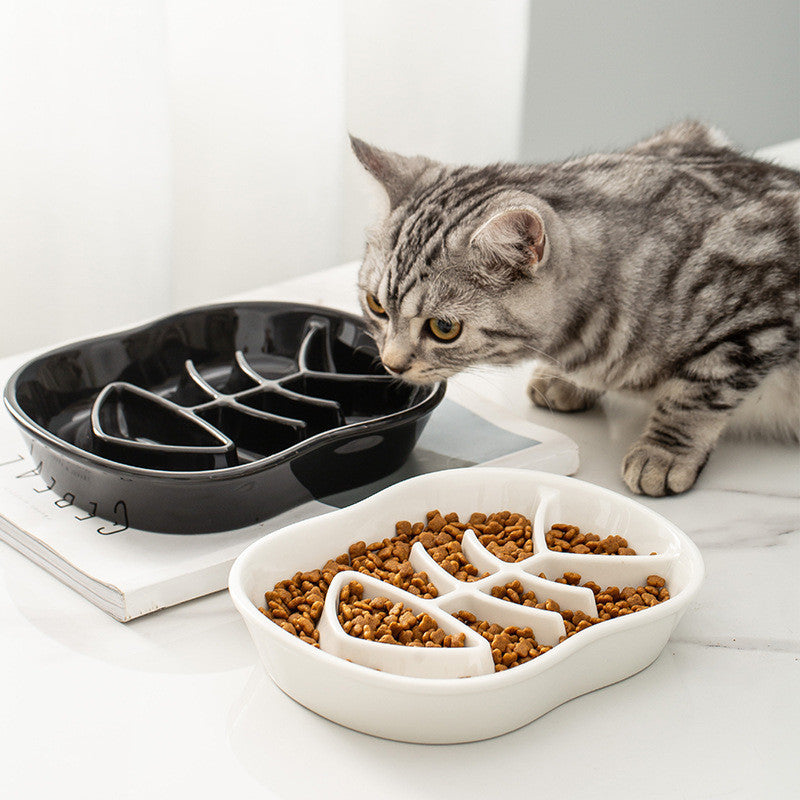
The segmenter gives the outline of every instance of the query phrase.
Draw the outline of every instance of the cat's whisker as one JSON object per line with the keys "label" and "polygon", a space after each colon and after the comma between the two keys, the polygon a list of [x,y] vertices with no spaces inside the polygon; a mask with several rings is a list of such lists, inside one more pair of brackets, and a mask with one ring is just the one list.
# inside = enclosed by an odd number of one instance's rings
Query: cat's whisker
{"label": "cat's whisker", "polygon": [[[510,400],[508,392],[504,390],[499,391],[497,385],[486,372],[485,367],[476,366],[467,367],[461,374],[469,374],[472,378],[476,378],[490,390],[487,394],[494,395],[501,394],[503,399]],[[470,387],[466,386],[465,389],[477,396],[477,393]]]}
{"label": "cat's whisker", "polygon": [[536,396],[541,398],[549,411],[552,412],[556,410],[552,405],[545,394],[535,387],[531,386],[532,391],[535,392]]}
{"label": "cat's whisker", "polygon": [[373,358],[370,365],[373,370],[382,372],[386,370],[383,364],[382,360],[379,355]]}
{"label": "cat's whisker", "polygon": [[[371,354],[371,358],[369,366],[373,374],[382,374],[386,372],[386,370],[379,354]],[[353,352],[369,352],[369,348],[358,348]]]}
{"label": "cat's whisker", "polygon": [[545,370],[537,369],[536,374],[537,377],[541,377],[548,378],[554,380],[565,380],[565,379],[562,373],[554,372],[549,372]]}
{"label": "cat's whisker", "polygon": [[535,353],[543,358],[547,364],[563,367],[563,365],[561,361],[545,353],[541,350],[525,342],[520,342],[520,346],[525,349]]}

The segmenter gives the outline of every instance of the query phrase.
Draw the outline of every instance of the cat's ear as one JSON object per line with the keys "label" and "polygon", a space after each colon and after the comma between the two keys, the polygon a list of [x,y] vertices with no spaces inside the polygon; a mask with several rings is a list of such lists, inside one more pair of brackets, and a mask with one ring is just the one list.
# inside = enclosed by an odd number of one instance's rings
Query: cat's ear
{"label": "cat's ear", "polygon": [[544,223],[541,217],[534,209],[527,207],[515,207],[498,212],[480,225],[472,235],[469,245],[469,260],[478,277],[493,286],[502,286],[517,278],[528,277],[542,264],[546,256],[546,239]]}
{"label": "cat's ear", "polygon": [[395,208],[408,193],[421,174],[435,162],[421,156],[407,157],[375,147],[355,137],[350,135],[351,146],[357,158],[370,174],[378,180],[384,188],[388,195],[391,208]]}

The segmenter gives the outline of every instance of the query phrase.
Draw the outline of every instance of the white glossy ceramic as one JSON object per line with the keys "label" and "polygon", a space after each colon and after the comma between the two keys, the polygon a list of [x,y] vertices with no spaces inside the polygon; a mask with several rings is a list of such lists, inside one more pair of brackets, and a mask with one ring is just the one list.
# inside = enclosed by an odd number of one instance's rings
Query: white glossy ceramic
{"label": "white glossy ceramic", "polygon": [[[493,737],[523,726],[565,701],[630,676],[654,662],[701,583],[704,567],[697,547],[675,525],[631,499],[576,479],[525,470],[494,468],[470,468],[431,473],[399,483],[353,506],[289,526],[252,544],[235,560],[228,583],[233,602],[243,617],[267,671],[282,690],[307,708],[350,728],[386,738],[423,743],[456,743]],[[314,570],[361,539],[368,543],[392,536],[397,520],[424,521],[426,512],[435,508],[467,520],[474,511],[489,513],[506,509],[526,515],[533,521],[534,555],[513,565],[496,559],[468,532],[462,547],[473,563],[490,576],[473,583],[461,583],[442,570],[418,544],[410,556],[416,570],[424,569],[441,593],[429,602],[391,587],[391,599],[401,599],[417,613],[424,609],[445,628],[475,633],[448,615],[462,609],[477,611],[492,622],[532,626],[540,644],[555,644],[564,627],[560,615],[501,601],[490,596],[491,586],[518,579],[541,600],[552,598],[564,606],[594,614],[594,600],[589,590],[552,583],[537,577],[542,571],[551,580],[570,570],[603,586],[638,586],[652,573],[666,577],[671,599],[645,610],[590,627],[529,662],[498,674],[493,671],[486,641],[470,635],[462,652],[365,642],[346,635],[338,625],[335,612],[340,587],[357,576],[371,597],[377,590],[358,573],[340,572],[327,595],[319,649],[309,646],[259,613],[265,591],[299,571]],[[625,556],[561,554],[547,550],[543,535],[555,522],[568,522],[599,535],[620,534],[641,555]]]}

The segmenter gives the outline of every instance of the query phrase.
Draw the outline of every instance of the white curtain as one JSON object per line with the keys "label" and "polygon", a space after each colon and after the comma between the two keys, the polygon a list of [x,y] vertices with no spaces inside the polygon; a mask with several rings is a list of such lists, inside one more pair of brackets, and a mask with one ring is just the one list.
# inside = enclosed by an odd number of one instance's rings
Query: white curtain
{"label": "white curtain", "polygon": [[0,353],[12,353],[127,322],[139,316],[167,311],[170,303],[169,289],[171,180],[168,89],[165,81],[167,40],[163,10],[158,0],[110,5],[102,0],[71,0],[67,3],[28,0],[0,4],[0,288],[3,312],[0,321]]}
{"label": "white curtain", "polygon": [[139,0],[72,0],[68,3],[0,0],[0,355],[53,344],[332,265],[360,256],[363,230],[372,215],[369,183],[348,151],[347,130],[387,148],[457,161],[487,161],[519,157],[529,5],[523,0],[487,3],[482,0]]}

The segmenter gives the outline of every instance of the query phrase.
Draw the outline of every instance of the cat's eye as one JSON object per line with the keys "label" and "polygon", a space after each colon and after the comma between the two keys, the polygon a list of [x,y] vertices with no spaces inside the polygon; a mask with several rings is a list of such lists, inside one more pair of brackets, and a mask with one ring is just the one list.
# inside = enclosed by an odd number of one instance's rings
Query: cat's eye
{"label": "cat's eye", "polygon": [[438,340],[446,342],[452,342],[458,337],[462,329],[461,323],[456,321],[451,321],[435,318],[427,319],[427,326],[432,335]]}
{"label": "cat's eye", "polygon": [[366,293],[366,302],[369,309],[375,314],[379,316],[386,316],[387,312],[374,295],[370,293]]}

